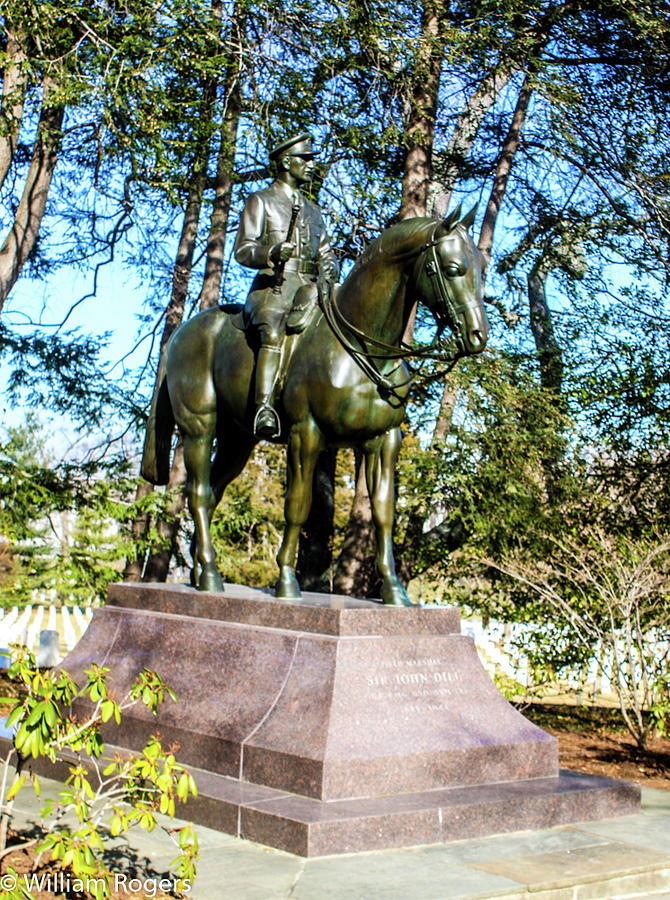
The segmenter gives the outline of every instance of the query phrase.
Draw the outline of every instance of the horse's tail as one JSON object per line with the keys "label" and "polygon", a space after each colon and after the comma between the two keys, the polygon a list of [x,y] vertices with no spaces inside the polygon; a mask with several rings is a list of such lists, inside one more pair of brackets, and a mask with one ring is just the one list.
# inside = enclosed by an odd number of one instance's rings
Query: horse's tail
{"label": "horse's tail", "polygon": [[146,427],[142,460],[140,472],[145,479],[155,485],[167,484],[169,480],[171,443],[175,425],[175,418],[167,387],[165,352],[159,363],[156,386]]}

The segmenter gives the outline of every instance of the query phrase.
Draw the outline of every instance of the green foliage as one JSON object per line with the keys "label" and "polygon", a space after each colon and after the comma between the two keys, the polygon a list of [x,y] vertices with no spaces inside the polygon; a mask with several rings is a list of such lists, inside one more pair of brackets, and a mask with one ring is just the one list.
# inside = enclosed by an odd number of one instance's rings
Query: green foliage
{"label": "green foliage", "polygon": [[18,872],[10,865],[7,869],[7,875],[11,877],[12,887],[3,887],[3,896],[8,900],[34,900],[33,896],[26,886],[24,880]]}
{"label": "green foliage", "polygon": [[7,563],[0,572],[0,602],[27,601],[33,591],[57,588],[62,595],[85,599],[105,596],[108,582],[117,580],[128,546],[122,523],[135,512],[125,501],[134,487],[134,480],[127,476],[128,464],[122,459],[103,467],[92,464],[58,464],[51,457],[45,428],[33,416],[28,418],[25,425],[7,429],[7,439],[0,444],[0,531]]}
{"label": "green foliage", "polygon": [[276,579],[276,559],[283,527],[283,496],[285,476],[285,449],[271,444],[259,445],[244,471],[227,489],[223,500],[217,509],[212,524],[212,537],[216,553],[227,581],[269,587]]}
{"label": "green foliage", "polygon": [[525,686],[511,676],[503,672],[499,671],[493,676],[493,680],[499,692],[504,696],[506,700],[511,701],[514,699],[525,695]]}
{"label": "green foliage", "polygon": [[[114,875],[103,860],[105,836],[115,837],[137,827],[151,832],[159,823],[159,814],[174,818],[177,801],[185,804],[189,796],[198,794],[192,775],[176,761],[173,753],[165,750],[157,737],[152,735],[140,754],[105,758],[100,726],[112,719],[119,724],[123,712],[138,702],[144,704],[154,715],[166,696],[177,699],[157,673],[144,669],[126,697],[117,700],[108,685],[109,668],[92,665],[85,673],[88,681],[80,688],[64,670],[39,670],[32,655],[23,648],[16,649],[8,674],[20,687],[19,698],[4,698],[13,704],[7,720],[8,727],[15,727],[14,749],[5,760],[3,785],[7,786],[12,757],[17,754],[16,776],[2,798],[2,821],[10,821],[15,797],[29,781],[40,798],[40,782],[34,774],[22,773],[26,759],[45,756],[54,763],[67,750],[91,759],[69,766],[69,778],[56,799],[46,800],[42,806],[44,836],[36,847],[64,869],[96,886],[96,900],[109,896]],[[179,853],[173,862],[180,890],[188,891],[194,879],[199,843],[191,825],[166,830],[173,838]],[[92,709],[85,717],[72,713],[72,704],[85,699]],[[68,828],[59,827],[59,822],[67,812],[75,813],[76,824]]]}
{"label": "green foliage", "polygon": [[0,359],[10,368],[6,389],[7,400],[13,405],[23,405],[28,409],[46,408],[85,423],[89,431],[106,419],[113,412],[133,421],[139,414],[134,398],[118,379],[111,382],[101,362],[101,356],[110,335],[82,336],[74,332],[46,336],[39,332],[20,334],[0,323]]}
{"label": "green foliage", "polygon": [[[400,555],[413,557],[412,574],[451,580],[450,599],[466,603],[472,585],[462,578],[469,570],[469,563],[484,551],[494,555],[522,545],[540,549],[544,534],[562,527],[563,518],[558,499],[573,491],[573,477],[565,451],[569,420],[557,406],[554,395],[540,388],[534,376],[533,363],[524,357],[498,353],[467,363],[448,376],[454,409],[451,426],[442,442],[434,440],[425,448],[422,440],[410,434],[404,439],[398,469],[400,499],[398,529]],[[482,611],[504,619],[489,590],[490,608],[483,606]],[[451,557],[452,551],[463,543],[462,535],[467,535],[467,543],[456,560]],[[412,522],[429,523],[418,534]]]}

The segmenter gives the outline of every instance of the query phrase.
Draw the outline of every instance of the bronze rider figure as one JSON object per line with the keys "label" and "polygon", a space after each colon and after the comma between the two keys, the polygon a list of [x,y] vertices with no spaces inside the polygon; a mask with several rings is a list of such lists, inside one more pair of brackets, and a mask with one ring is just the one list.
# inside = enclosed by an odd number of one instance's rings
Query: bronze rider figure
{"label": "bronze rider figure", "polygon": [[277,177],[268,187],[249,196],[242,213],[234,247],[235,258],[242,265],[259,270],[252,283],[244,308],[245,327],[255,330],[260,343],[256,361],[254,435],[259,438],[278,438],[280,431],[279,419],[273,404],[273,396],[278,377],[282,351],[287,331],[301,331],[317,299],[317,283],[321,280],[331,282],[337,281],[338,265],[330,246],[320,208],[301,193],[300,188],[310,181],[314,166],[314,154],[311,135],[305,131],[281,143],[269,153],[269,159],[276,165]]}

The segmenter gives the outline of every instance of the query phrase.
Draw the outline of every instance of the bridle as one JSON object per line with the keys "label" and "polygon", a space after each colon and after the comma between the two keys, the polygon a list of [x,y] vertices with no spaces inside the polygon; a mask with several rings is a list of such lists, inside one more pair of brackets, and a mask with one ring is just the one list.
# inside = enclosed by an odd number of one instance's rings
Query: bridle
{"label": "bridle", "polygon": [[452,332],[450,343],[454,345],[458,354],[457,359],[468,353],[464,337],[459,326],[459,310],[451,292],[449,282],[442,269],[437,249],[440,245],[449,235],[447,234],[435,239],[436,226],[433,237],[421,247],[417,261],[417,266],[421,260],[420,270],[415,278],[415,284],[418,285],[423,277],[427,276],[427,283],[431,289],[432,297],[430,301],[424,296],[424,302],[434,315],[438,324],[438,334],[442,333],[447,325],[451,328]]}
{"label": "bridle", "polygon": [[[412,358],[425,359],[431,358],[444,360],[447,364],[444,373],[448,372],[459,358],[466,354],[463,338],[456,331],[457,316],[456,307],[450,293],[448,283],[441,268],[436,247],[449,235],[435,239],[435,233],[440,223],[437,223],[430,240],[421,247],[417,255],[419,270],[414,279],[416,286],[425,275],[432,292],[431,301],[423,300],[435,317],[439,329],[430,344],[415,348],[401,340],[398,346],[389,344],[367,335],[347,320],[338,307],[333,285],[328,281],[324,291],[319,284],[319,301],[325,319],[338,340],[358,365],[380,390],[387,394],[396,395],[398,390],[410,384],[418,369],[410,365],[411,373],[409,378],[400,384],[394,383],[389,376],[397,370],[398,365],[386,376],[376,361],[408,360]],[[441,336],[448,324],[453,330],[448,342],[441,342]]]}

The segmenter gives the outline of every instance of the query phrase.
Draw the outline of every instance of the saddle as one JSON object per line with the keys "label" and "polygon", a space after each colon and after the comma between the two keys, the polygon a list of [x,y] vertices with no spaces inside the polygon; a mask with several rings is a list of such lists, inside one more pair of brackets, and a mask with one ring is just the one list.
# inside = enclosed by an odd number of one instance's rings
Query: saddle
{"label": "saddle", "polygon": [[[286,339],[283,344],[281,361],[275,391],[275,397],[280,396],[284,382],[292,358],[298,346],[302,341],[304,335],[308,340],[308,333],[322,315],[321,309],[317,297],[313,294],[307,303],[294,305],[287,318],[286,325]],[[319,300],[321,293],[321,288],[319,284]]]}
{"label": "saddle", "polygon": [[231,323],[235,329],[244,332],[246,329],[243,312],[244,308],[243,304],[237,303],[227,303],[218,305],[220,310],[231,317]]}

